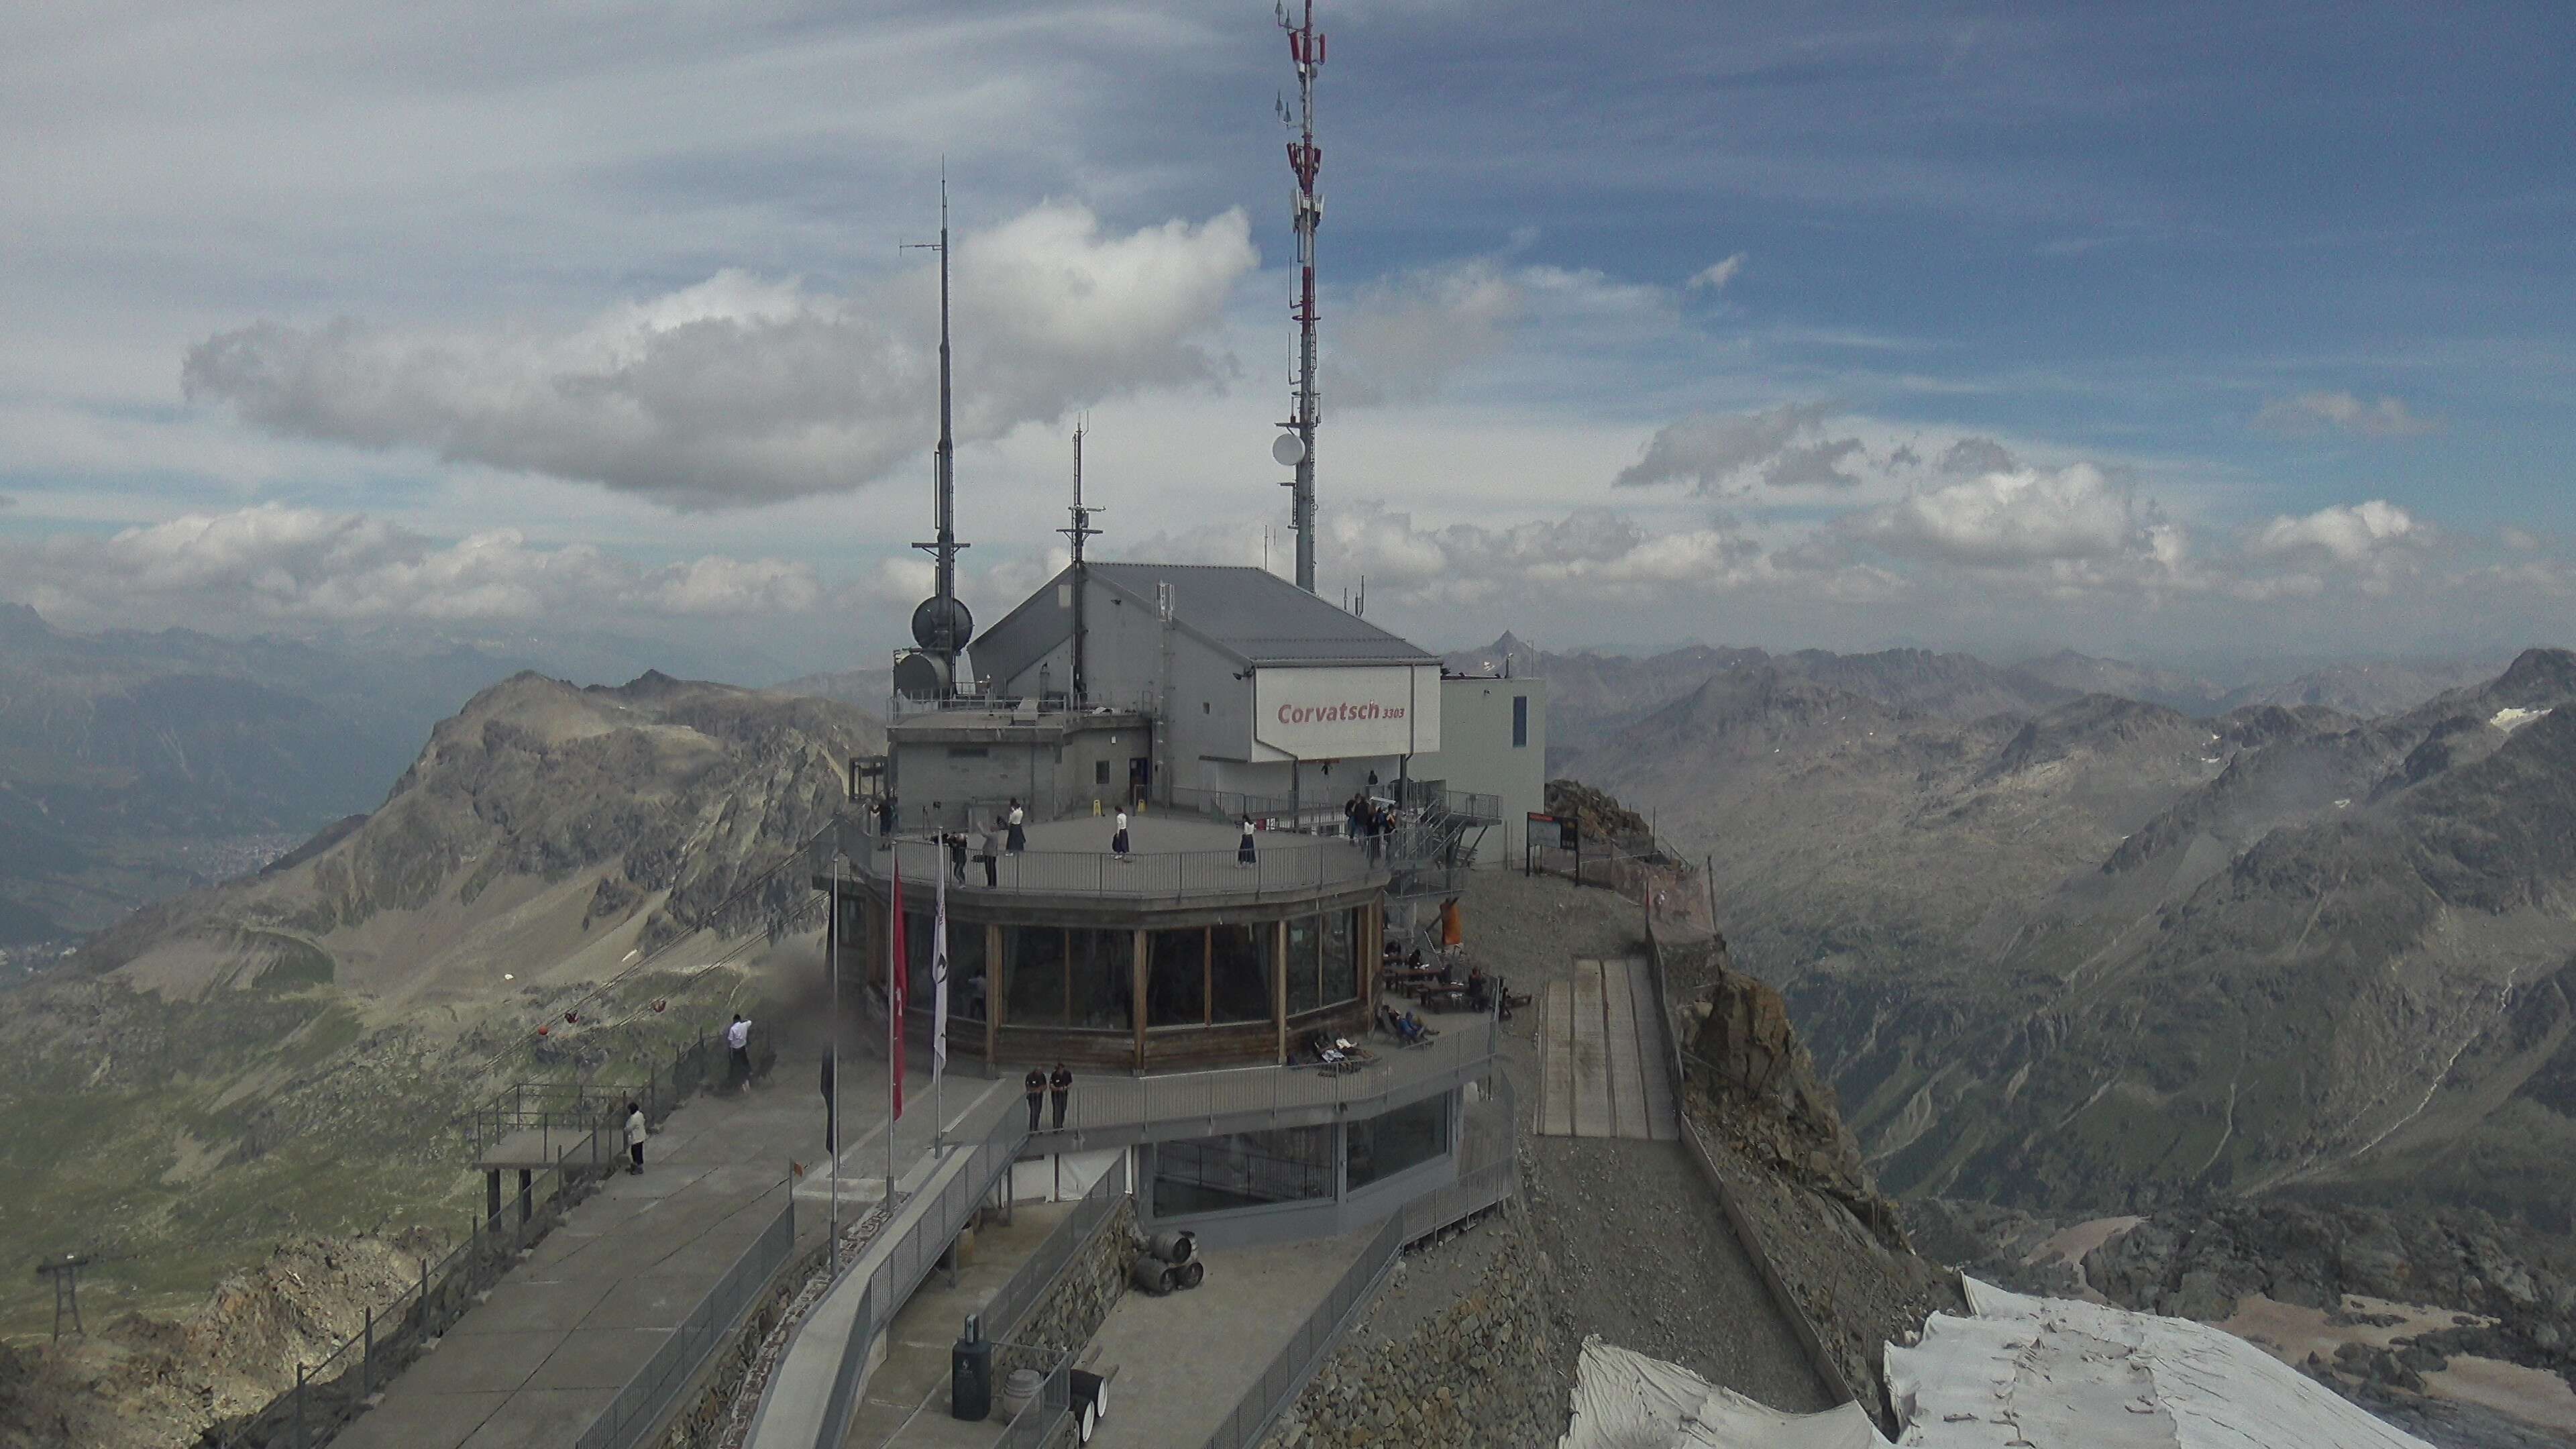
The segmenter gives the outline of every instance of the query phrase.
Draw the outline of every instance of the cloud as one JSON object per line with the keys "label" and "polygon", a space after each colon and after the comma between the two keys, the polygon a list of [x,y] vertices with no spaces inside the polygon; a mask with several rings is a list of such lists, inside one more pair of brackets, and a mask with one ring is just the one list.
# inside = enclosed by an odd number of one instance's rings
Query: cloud
{"label": "cloud", "polygon": [[1622,470],[1613,481],[1616,486],[1642,486],[1681,482],[1692,484],[1692,491],[1703,496],[1722,492],[1740,475],[1773,462],[1797,442],[1812,435],[1834,408],[1829,402],[1786,403],[1767,410],[1735,415],[1693,413],[1655,432],[1637,461]]}
{"label": "cloud", "polygon": [[[346,319],[307,329],[266,321],[215,335],[187,351],[182,382],[190,400],[222,404],[271,433],[372,449],[419,448],[450,460],[601,484],[684,509],[720,509],[851,489],[921,461],[936,433],[935,274],[919,269],[844,297],[728,269],[693,287],[614,309],[576,330],[551,333],[525,326],[459,336],[379,329]],[[1051,201],[955,244],[959,440],[975,443],[1143,387],[1219,381],[1232,366],[1208,347],[1232,288],[1257,262],[1242,211],[1106,236],[1088,208]]]}
{"label": "cloud", "polygon": [[1936,466],[1942,473],[1958,476],[1976,476],[1989,473],[2018,471],[2019,465],[2014,455],[1994,439],[1967,435],[1958,439],[1943,453]]}
{"label": "cloud", "polygon": [[51,617],[83,625],[254,627],[285,621],[355,623],[389,620],[595,622],[644,614],[666,617],[739,617],[799,613],[813,609],[823,593],[809,564],[712,556],[653,568],[587,545],[535,546],[516,529],[495,529],[447,545],[373,516],[270,505],[190,515],[105,536],[65,535],[0,550],[0,589]]}
{"label": "cloud", "polygon": [[1742,271],[1747,259],[1746,253],[1737,252],[1703,269],[1691,277],[1687,285],[1690,290],[1722,290]]}
{"label": "cloud", "polygon": [[2498,537],[2503,547],[2518,553],[2536,552],[2543,547],[2542,540],[2535,534],[2517,527],[2507,526],[2500,530]]}
{"label": "cloud", "polygon": [[17,501],[12,495],[0,494],[0,510],[4,510],[15,506]]}
{"label": "cloud", "polygon": [[1923,461],[1921,455],[1909,444],[1899,444],[1890,450],[1886,459],[1886,465],[1891,469],[1920,467]]}
{"label": "cloud", "polygon": [[2437,431],[2441,423],[2413,413],[2401,399],[2384,395],[2375,402],[2366,402],[2349,391],[2311,391],[2267,402],[2254,418],[2255,427],[2284,434],[2309,434],[2332,428],[2373,438],[2412,436]]}
{"label": "cloud", "polygon": [[1430,398],[1459,369],[1503,352],[1529,307],[1524,284],[1491,259],[1479,258],[1459,265],[1415,271],[1363,288],[1340,331],[1331,360],[1335,399],[1354,407]]}
{"label": "cloud", "polygon": [[2277,516],[2254,537],[2250,547],[2256,555],[2273,556],[2319,553],[2345,565],[2364,562],[2390,549],[2424,541],[2420,525],[2406,510],[2379,499],[2352,505],[2334,505],[2300,517]]}
{"label": "cloud", "polygon": [[1841,470],[1842,462],[1856,455],[1866,459],[1866,449],[1856,437],[1788,447],[1763,467],[1762,477],[1765,484],[1777,488],[1808,486],[1837,487],[1858,487],[1860,480]]}
{"label": "cloud", "polygon": [[2141,504],[2130,487],[2115,481],[2094,465],[2079,463],[2058,470],[2021,469],[1911,492],[1906,498],[1844,518],[1841,531],[1896,557],[1985,569],[2010,569],[2035,565],[2140,566],[2150,572],[2170,573],[2182,560],[2182,535],[2150,504]]}

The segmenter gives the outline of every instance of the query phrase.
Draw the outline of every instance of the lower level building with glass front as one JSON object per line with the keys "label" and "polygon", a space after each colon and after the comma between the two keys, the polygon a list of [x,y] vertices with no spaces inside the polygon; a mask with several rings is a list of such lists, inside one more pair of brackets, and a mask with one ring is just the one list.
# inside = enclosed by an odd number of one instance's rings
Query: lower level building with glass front
{"label": "lower level building with glass front", "polygon": [[987,868],[981,830],[960,849],[930,836],[892,841],[852,836],[839,875],[820,869],[815,884],[839,897],[839,967],[845,980],[881,992],[896,945],[893,918],[899,884],[909,1027],[925,1041],[933,1028],[933,938],[944,877],[950,998],[946,1035],[951,1059],[1150,1071],[1295,1062],[1317,1038],[1358,1037],[1368,1030],[1382,940],[1386,873],[1362,845],[1331,838],[1259,831],[1248,863],[1241,859],[1240,831],[1200,818],[1140,815],[1131,821],[1127,855],[1112,852],[1113,819],[1088,817],[1028,826],[1024,851],[1002,850]]}

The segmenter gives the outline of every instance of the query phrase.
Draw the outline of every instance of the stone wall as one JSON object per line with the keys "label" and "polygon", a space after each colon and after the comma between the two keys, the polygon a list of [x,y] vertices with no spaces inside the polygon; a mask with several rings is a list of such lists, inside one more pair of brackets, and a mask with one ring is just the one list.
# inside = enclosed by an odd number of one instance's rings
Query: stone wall
{"label": "stone wall", "polygon": [[1135,1228],[1133,1196],[1122,1199],[1096,1230],[1091,1242],[1077,1251],[1068,1267],[1042,1295],[1020,1324],[1013,1326],[996,1354],[996,1396],[1011,1370],[1026,1367],[1046,1371],[1067,1354],[1088,1343],[1126,1290],[1140,1249]]}
{"label": "stone wall", "polygon": [[1550,1355],[1548,1259],[1535,1242],[1516,1198],[1476,1231],[1499,1235],[1493,1256],[1481,1278],[1458,1301],[1390,1342],[1363,1330],[1346,1336],[1263,1440],[1263,1449],[1354,1449],[1358,1446],[1475,1446],[1486,1449],[1541,1449],[1555,1444],[1566,1426],[1566,1386]]}

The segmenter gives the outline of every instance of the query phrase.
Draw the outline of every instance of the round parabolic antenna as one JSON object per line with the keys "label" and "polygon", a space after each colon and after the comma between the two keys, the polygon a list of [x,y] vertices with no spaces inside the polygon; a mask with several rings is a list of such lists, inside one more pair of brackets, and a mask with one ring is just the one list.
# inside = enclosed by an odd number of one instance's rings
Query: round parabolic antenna
{"label": "round parabolic antenna", "polygon": [[945,696],[948,682],[948,674],[939,656],[928,653],[909,653],[897,660],[893,672],[893,683],[896,693],[907,699],[934,700]]}
{"label": "round parabolic antenna", "polygon": [[1271,451],[1276,462],[1281,466],[1294,467],[1303,461],[1306,455],[1305,445],[1301,437],[1294,433],[1281,433],[1274,441]]}
{"label": "round parabolic antenna", "polygon": [[925,649],[948,652],[964,648],[973,634],[972,615],[961,600],[932,596],[918,605],[912,618],[912,633],[918,645]]}

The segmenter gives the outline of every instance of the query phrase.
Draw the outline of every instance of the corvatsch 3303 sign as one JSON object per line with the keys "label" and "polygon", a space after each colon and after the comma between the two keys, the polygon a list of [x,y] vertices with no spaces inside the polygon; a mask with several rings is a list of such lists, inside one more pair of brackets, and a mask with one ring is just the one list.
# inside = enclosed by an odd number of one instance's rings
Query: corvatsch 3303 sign
{"label": "corvatsch 3303 sign", "polygon": [[1439,749],[1440,681],[1437,665],[1369,667],[1260,668],[1255,675],[1253,730],[1257,758],[1327,759],[1429,753]]}

